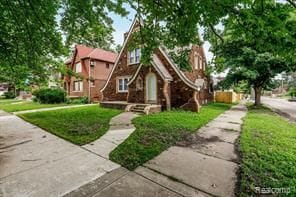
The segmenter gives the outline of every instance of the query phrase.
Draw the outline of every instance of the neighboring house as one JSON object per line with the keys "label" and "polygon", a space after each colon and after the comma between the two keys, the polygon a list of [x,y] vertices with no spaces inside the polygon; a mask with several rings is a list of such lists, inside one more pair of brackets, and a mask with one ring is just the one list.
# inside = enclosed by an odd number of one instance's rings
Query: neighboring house
{"label": "neighboring house", "polygon": [[8,83],[0,83],[0,96],[3,96],[5,92],[8,92],[8,86],[9,88]]}
{"label": "neighboring house", "polygon": [[96,101],[100,101],[102,98],[102,94],[100,90],[105,84],[110,72],[112,69],[116,59],[117,54],[112,52],[103,50],[98,48],[92,48],[82,45],[76,45],[73,54],[72,58],[68,59],[65,63],[77,76],[64,76],[64,87],[67,92],[68,98],[76,98],[85,96],[88,97],[91,102]]}
{"label": "neighboring house", "polygon": [[[198,110],[198,104],[203,104],[213,100],[213,94],[210,79],[206,76],[205,72],[207,65],[203,48],[195,45],[190,46],[190,62],[192,67],[192,71],[182,72],[173,61],[168,54],[168,51],[163,47],[158,48],[153,54],[150,65],[143,65],[140,63],[141,55],[140,49],[136,49],[132,51],[128,51],[127,43],[130,41],[132,32],[137,30],[139,23],[137,19],[135,19],[128,33],[124,36],[125,40],[122,48],[106,84],[101,91],[103,94],[103,100],[102,105],[115,107],[116,103],[123,106],[126,101],[126,109],[128,110],[135,111],[140,110],[141,106],[145,113],[150,106],[152,111],[168,110],[172,108],[181,108],[196,111]],[[198,87],[196,82],[201,81],[202,78],[204,82],[201,88]],[[138,104],[147,104],[145,105],[140,105]]]}
{"label": "neighboring house", "polygon": [[61,73],[56,71],[52,71],[49,77],[48,82],[48,88],[61,88],[62,84],[61,81],[62,83],[62,75]]}

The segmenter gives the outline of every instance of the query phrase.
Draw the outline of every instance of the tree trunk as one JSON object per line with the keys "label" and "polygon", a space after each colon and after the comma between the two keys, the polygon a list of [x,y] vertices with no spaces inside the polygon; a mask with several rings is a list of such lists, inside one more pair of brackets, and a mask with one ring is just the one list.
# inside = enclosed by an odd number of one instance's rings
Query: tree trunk
{"label": "tree trunk", "polygon": [[262,87],[261,86],[259,87],[254,87],[255,93],[255,105],[257,106],[261,105],[261,95]]}

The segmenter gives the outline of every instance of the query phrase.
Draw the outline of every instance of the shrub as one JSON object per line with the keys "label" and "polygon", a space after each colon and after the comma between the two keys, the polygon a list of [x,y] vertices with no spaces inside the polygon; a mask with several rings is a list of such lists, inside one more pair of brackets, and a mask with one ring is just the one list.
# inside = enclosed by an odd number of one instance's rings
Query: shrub
{"label": "shrub", "polygon": [[41,103],[50,104],[57,103],[61,103],[66,101],[66,92],[63,90],[58,88],[54,89],[48,88],[41,88],[43,89],[35,90],[33,93],[33,94],[35,97],[34,101],[37,101]]}
{"label": "shrub", "polygon": [[288,92],[291,97],[296,97],[296,87],[292,87],[288,90],[290,91]]}
{"label": "shrub", "polygon": [[85,104],[89,103],[89,100],[87,96],[83,96],[85,97],[74,98],[76,99],[71,98],[73,99],[68,99],[67,102],[69,104]]}
{"label": "shrub", "polygon": [[6,92],[2,95],[7,99],[11,99],[15,98],[15,94],[13,92],[9,91],[10,92]]}

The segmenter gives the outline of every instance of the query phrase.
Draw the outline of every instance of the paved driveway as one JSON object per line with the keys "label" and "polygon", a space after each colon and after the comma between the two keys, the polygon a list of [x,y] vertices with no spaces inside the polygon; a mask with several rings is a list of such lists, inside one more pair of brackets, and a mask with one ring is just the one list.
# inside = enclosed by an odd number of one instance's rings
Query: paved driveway
{"label": "paved driveway", "polygon": [[295,121],[296,121],[296,102],[290,102],[286,100],[282,99],[274,98],[262,97],[262,103],[263,103],[271,107],[280,112],[285,114],[286,116]]}
{"label": "paved driveway", "polygon": [[4,112],[0,110],[0,196],[57,196],[61,196],[113,170],[121,166],[112,162],[89,151],[59,138],[31,124],[24,121],[16,116]]}

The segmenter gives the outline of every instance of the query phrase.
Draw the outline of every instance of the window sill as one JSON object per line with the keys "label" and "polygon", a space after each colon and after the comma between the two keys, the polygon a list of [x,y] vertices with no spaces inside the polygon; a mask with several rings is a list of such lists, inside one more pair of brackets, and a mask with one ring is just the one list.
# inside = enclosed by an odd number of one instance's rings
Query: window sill
{"label": "window sill", "polygon": [[117,91],[117,93],[128,93],[128,91]]}
{"label": "window sill", "polygon": [[137,63],[128,63],[128,66],[139,64],[141,63],[139,62],[135,62]]}

